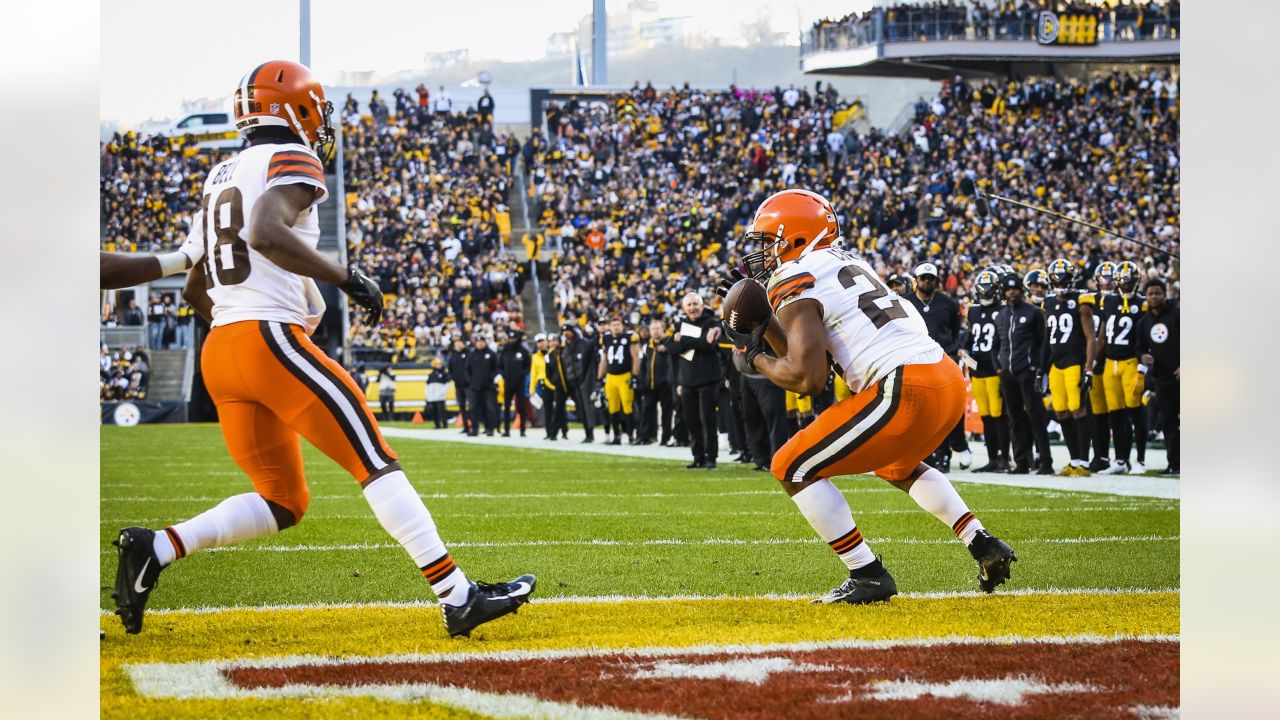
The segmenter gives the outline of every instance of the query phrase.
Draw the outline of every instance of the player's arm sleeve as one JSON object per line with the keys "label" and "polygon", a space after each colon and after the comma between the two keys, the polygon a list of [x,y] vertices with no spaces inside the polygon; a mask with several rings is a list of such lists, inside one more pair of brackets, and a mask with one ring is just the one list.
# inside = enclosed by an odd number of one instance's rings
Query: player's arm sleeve
{"label": "player's arm sleeve", "polygon": [[189,261],[190,266],[193,267],[203,259],[205,254],[204,221],[204,212],[201,210],[196,212],[192,219],[187,238],[179,248],[179,252],[183,253]]}
{"label": "player's arm sleeve", "polygon": [[1034,360],[1036,364],[1036,368],[1042,371],[1047,369],[1048,347],[1045,316],[1042,311],[1037,309],[1034,314],[1032,320],[1033,343],[1032,347]]}
{"label": "player's arm sleeve", "polygon": [[769,282],[767,290],[769,303],[775,314],[787,305],[801,298],[811,294],[816,285],[816,278],[810,272],[796,272]]}
{"label": "player's arm sleeve", "polygon": [[1135,351],[1139,360],[1143,354],[1150,352],[1150,315],[1144,313],[1135,325],[1136,338],[1135,339]]}
{"label": "player's arm sleeve", "polygon": [[266,189],[287,184],[306,184],[318,189],[311,206],[319,204],[327,198],[328,192],[324,176],[324,167],[314,153],[299,146],[291,145],[275,152],[268,161]]}

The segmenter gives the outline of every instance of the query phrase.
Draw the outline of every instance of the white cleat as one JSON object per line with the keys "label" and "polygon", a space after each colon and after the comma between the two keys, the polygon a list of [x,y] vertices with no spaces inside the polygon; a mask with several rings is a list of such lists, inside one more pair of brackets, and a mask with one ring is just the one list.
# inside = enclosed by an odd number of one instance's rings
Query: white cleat
{"label": "white cleat", "polygon": [[960,469],[965,470],[969,469],[972,464],[972,454],[970,450],[966,449],[955,454],[955,458]]}
{"label": "white cleat", "polygon": [[1099,474],[1105,475],[1124,474],[1129,472],[1129,464],[1126,460],[1117,459],[1106,469],[1102,470]]}
{"label": "white cleat", "polygon": [[1138,475],[1144,475],[1147,470],[1146,466],[1140,461],[1135,461],[1129,471],[1129,474]]}

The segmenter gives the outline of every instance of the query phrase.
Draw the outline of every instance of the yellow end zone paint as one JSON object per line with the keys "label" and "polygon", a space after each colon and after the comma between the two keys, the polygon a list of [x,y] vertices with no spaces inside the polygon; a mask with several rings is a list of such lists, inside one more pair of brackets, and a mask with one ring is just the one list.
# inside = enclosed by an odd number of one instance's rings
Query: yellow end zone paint
{"label": "yellow end zone paint", "polygon": [[[229,717],[298,709],[296,700],[160,701],[136,697],[119,664],[312,654],[337,656],[498,650],[596,647],[605,648],[817,641],[842,638],[885,639],[959,636],[1176,635],[1180,630],[1178,593],[1070,594],[934,598],[896,598],[888,604],[862,607],[810,605],[801,600],[735,599],[530,604],[514,617],[501,619],[475,632],[472,639],[447,639],[437,607],[355,607],[149,615],[140,636],[125,636],[116,616],[101,617],[107,635],[101,650],[102,716]],[[405,716],[408,706],[363,699],[323,701],[324,715]],[[472,717],[435,707],[433,717]]]}

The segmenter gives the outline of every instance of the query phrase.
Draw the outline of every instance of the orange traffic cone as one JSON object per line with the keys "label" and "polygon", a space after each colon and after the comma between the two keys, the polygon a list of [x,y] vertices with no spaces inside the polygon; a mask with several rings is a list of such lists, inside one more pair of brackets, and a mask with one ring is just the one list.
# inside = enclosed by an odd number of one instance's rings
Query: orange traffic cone
{"label": "orange traffic cone", "polygon": [[412,424],[423,424],[424,420],[420,411],[416,411],[413,416],[411,420]]}

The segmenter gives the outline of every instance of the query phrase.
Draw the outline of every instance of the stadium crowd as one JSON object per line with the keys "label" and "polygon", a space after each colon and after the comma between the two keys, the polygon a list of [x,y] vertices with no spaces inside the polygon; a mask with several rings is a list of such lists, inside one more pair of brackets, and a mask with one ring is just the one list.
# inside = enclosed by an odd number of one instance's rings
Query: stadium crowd
{"label": "stadium crowd", "polygon": [[105,343],[100,346],[100,401],[141,400],[146,398],[148,384],[150,377],[150,369],[145,349],[141,347],[110,350]]}
{"label": "stadium crowd", "polygon": [[1021,40],[1035,38],[1040,12],[1052,9],[1058,13],[1097,18],[1097,38],[1102,41],[1159,39],[1180,36],[1180,0],[1169,0],[1165,2],[1126,0],[1097,3],[1075,2],[1035,2],[1031,0],[947,0],[943,2],[901,4],[848,14],[840,18],[824,18],[815,22],[804,39],[804,52],[849,49],[881,41],[932,41],[954,39]]}
{"label": "stadium crowd", "polygon": [[389,302],[380,325],[368,328],[357,314],[352,315],[351,338],[354,351],[364,356],[416,362],[449,348],[452,338],[482,332],[492,337],[495,325],[524,326],[519,296],[524,281],[517,261],[501,253],[503,221],[509,224],[507,202],[513,159],[519,144],[510,134],[495,134],[485,117],[470,109],[465,113],[431,112],[424,87],[419,89],[417,104],[399,90],[394,95],[398,111],[391,116],[376,92],[370,102],[369,115],[361,115],[354,99],[348,98],[342,111],[345,148],[347,238],[349,257],[379,283]]}

